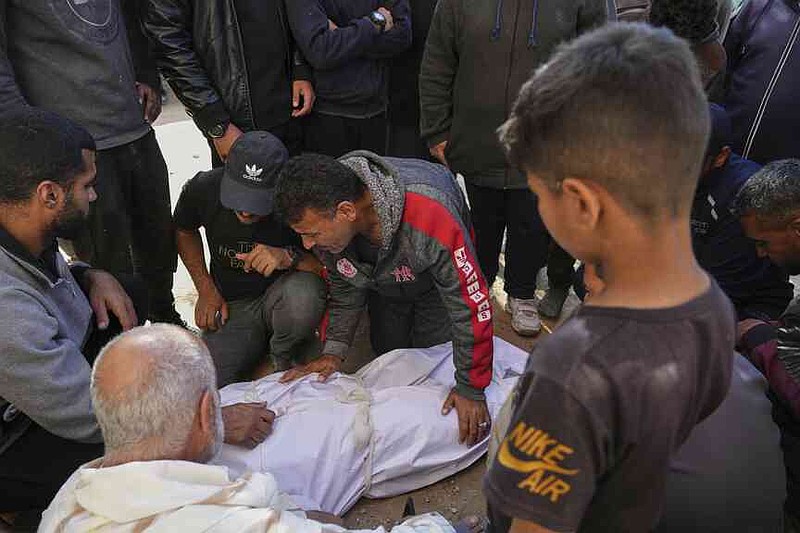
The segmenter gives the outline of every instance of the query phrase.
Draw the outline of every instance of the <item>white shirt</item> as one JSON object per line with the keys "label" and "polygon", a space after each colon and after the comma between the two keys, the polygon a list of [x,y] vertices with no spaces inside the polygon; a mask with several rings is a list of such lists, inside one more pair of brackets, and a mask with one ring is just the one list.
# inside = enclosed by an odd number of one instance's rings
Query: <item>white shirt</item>
{"label": "white shirt", "polygon": [[[340,533],[346,531],[340,527],[321,523],[305,518],[305,513],[295,508],[291,500],[279,491],[274,477],[269,474],[251,473],[231,481],[227,468],[182,461],[164,461],[134,462],[107,468],[99,468],[99,459],[79,468],[63,486],[43,515],[39,532],[105,531],[124,532],[145,531],[149,533],[175,531],[187,532],[200,531],[217,533],[226,532],[307,533]],[[439,514],[415,517],[394,528],[392,533],[453,533],[453,528]],[[383,527],[374,532],[384,532]]]}

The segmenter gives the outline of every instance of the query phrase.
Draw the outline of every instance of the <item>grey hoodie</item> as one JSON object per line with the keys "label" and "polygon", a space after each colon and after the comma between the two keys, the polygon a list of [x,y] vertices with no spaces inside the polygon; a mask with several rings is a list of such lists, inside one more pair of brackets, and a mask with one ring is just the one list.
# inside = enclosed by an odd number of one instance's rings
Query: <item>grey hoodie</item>
{"label": "grey hoodie", "polygon": [[[20,254],[0,245],[0,408],[4,421],[0,422],[0,453],[7,449],[28,427],[31,420],[53,434],[71,440],[97,443],[102,442],[102,437],[92,410],[89,386],[91,369],[81,350],[90,330],[92,311],[90,304],[60,254],[56,254],[57,278],[51,278]],[[15,410],[20,413],[13,417]]]}
{"label": "grey hoodie", "polygon": [[492,316],[488,287],[475,259],[468,208],[453,175],[443,166],[412,159],[382,158],[369,152],[360,151],[347,154],[339,160],[355,171],[370,191],[381,225],[382,242],[375,266],[361,262],[352,246],[337,254],[316,250],[328,270],[330,285],[330,321],[323,353],[344,356],[352,342],[360,314],[365,306],[368,291],[375,291],[382,295],[408,298],[425,293],[435,286],[448,312],[453,338],[457,391],[465,397],[479,400],[491,380],[493,348]]}

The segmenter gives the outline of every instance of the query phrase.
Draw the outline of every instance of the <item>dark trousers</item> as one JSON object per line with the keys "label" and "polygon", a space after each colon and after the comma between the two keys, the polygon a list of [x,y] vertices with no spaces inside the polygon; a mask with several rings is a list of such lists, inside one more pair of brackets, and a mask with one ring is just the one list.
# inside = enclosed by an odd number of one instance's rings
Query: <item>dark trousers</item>
{"label": "dark trousers", "polygon": [[167,167],[153,132],[126,145],[96,152],[98,200],[91,204],[88,227],[75,242],[75,250],[79,258],[95,267],[117,274],[137,274],[145,281],[148,290],[149,308],[155,320],[170,317],[174,301],[172,293],[173,276],[177,266],[177,254],[172,221]]}
{"label": "dark trousers", "polygon": [[228,302],[229,320],[217,331],[202,334],[216,367],[218,387],[249,379],[255,367],[264,360],[267,353],[271,355],[278,368],[284,368],[295,362],[302,363],[308,348],[314,348],[315,356],[320,351],[315,333],[325,310],[327,293],[325,284],[319,276],[306,272],[293,272],[282,275],[259,297]]}
{"label": "dark trousers", "polygon": [[424,348],[437,345],[452,340],[450,317],[438,292],[434,287],[425,293],[412,299],[396,298],[385,296],[373,291],[369,291],[368,308],[370,324],[370,337],[372,348],[378,356],[390,351],[403,348]]}
{"label": "dark trousers", "polygon": [[79,466],[102,456],[104,452],[103,443],[82,443],[58,437],[32,422],[31,427],[7,450],[0,457],[0,511],[20,513],[16,525],[35,530],[42,512],[49,504],[63,484]]}
{"label": "dark trousers", "polygon": [[[280,125],[270,128],[264,130],[276,136],[286,147],[291,157],[298,155],[303,151],[304,144],[302,123],[307,119],[300,118],[298,119],[292,119]],[[219,156],[212,141],[208,140],[211,154],[212,168],[218,168],[223,167],[224,163]]]}
{"label": "dark trousers", "polygon": [[[33,422],[25,433],[0,455],[0,513],[15,512],[21,513],[15,525],[35,530],[42,512],[48,505],[63,484],[79,466],[104,455],[103,443],[82,443],[56,436]],[[109,327],[103,331],[93,328],[82,351],[89,364],[93,364],[100,351],[108,342],[122,331],[121,323],[110,313]],[[147,288],[141,280],[133,276],[123,275],[116,277],[132,300],[141,326],[147,315]]]}
{"label": "dark trousers", "polygon": [[509,296],[522,299],[530,299],[535,296],[537,272],[546,265],[550,286],[567,287],[572,283],[574,260],[556,244],[549,235],[538,213],[536,196],[527,189],[498,189],[476,186],[467,182],[466,187],[471,207],[472,219],[476,237],[476,250],[481,268],[490,286],[495,280],[499,267],[498,259],[502,246],[504,233],[506,233],[505,266],[505,289]]}
{"label": "dark trousers", "polygon": [[316,113],[312,113],[307,119],[305,138],[307,151],[337,157],[354,150],[366,150],[382,155],[386,153],[387,135],[388,125],[385,113],[369,118],[352,118]]}

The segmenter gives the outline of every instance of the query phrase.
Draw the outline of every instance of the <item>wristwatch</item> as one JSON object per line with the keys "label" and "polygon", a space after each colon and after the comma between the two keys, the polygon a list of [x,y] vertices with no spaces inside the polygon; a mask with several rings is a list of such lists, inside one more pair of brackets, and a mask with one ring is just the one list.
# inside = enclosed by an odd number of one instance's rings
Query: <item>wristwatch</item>
{"label": "wristwatch", "polygon": [[381,12],[377,11],[372,11],[368,16],[369,21],[379,29],[382,31],[384,30],[387,22],[386,18]]}
{"label": "wristwatch", "polygon": [[229,123],[221,122],[210,127],[206,132],[207,136],[212,139],[217,139],[222,138],[225,134],[227,130]]}

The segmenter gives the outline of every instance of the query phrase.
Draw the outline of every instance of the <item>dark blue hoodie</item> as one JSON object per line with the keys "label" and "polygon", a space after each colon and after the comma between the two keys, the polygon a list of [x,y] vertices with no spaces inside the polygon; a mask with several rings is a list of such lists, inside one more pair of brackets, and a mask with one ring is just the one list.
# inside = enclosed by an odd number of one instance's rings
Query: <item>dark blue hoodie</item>
{"label": "dark blue hoodie", "polygon": [[[367,118],[385,111],[388,99],[388,60],[411,46],[411,20],[408,0],[288,0],[286,4],[288,19],[297,45],[314,71],[314,85],[316,96],[315,111],[325,114],[357,118]],[[382,6],[391,10],[394,26],[390,31],[381,32],[368,20],[368,15]],[[329,21],[336,25],[336,29],[330,29]]]}
{"label": "dark blue hoodie", "polygon": [[800,0],[749,0],[733,21],[725,41],[728,58],[728,70],[725,92],[720,101],[726,108],[732,120],[735,139],[733,151],[762,164],[779,159],[800,157]]}
{"label": "dark blue hoodie", "polygon": [[777,319],[781,315],[792,298],[793,290],[786,273],[767,259],[758,257],[754,243],[747,238],[737,216],[731,211],[730,206],[737,193],[748,179],[760,168],[758,164],[732,154],[724,167],[715,170],[701,179],[695,197],[691,218],[693,249],[700,265],[711,274],[735,306],[739,319],[758,318],[765,320]]}

